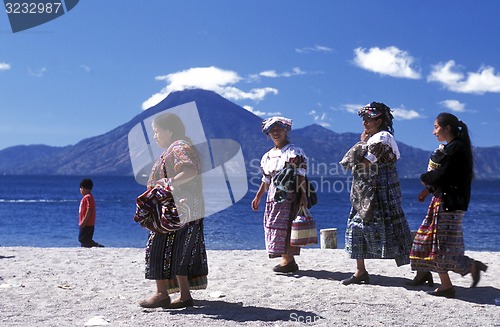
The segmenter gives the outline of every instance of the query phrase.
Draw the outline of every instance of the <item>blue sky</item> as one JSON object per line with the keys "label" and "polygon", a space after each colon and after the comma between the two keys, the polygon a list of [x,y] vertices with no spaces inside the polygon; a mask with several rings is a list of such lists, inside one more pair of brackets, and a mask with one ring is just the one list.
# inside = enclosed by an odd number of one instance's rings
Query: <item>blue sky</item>
{"label": "blue sky", "polygon": [[361,132],[361,121],[356,112],[358,107],[372,101],[382,101],[394,109],[396,140],[431,151],[438,144],[432,133],[433,120],[440,111],[453,112],[469,126],[473,143],[478,146],[499,146],[500,142],[496,132],[500,127],[500,41],[500,1],[409,1],[259,0],[181,1],[83,0],[71,11],[55,20],[23,32],[12,33],[6,13],[0,11],[0,149],[21,144],[44,144],[56,146],[74,144],[83,139],[105,133],[126,122],[173,91],[191,87],[199,87],[212,90],[264,118],[276,114],[292,117],[295,128],[317,123],[337,132]]}

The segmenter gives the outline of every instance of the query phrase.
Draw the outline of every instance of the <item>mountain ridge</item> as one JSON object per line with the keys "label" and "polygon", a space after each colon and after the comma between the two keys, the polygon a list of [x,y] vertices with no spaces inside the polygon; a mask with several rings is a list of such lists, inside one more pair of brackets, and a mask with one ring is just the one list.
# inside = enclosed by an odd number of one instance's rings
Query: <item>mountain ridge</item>
{"label": "mountain ridge", "polygon": [[[173,92],[162,101],[151,108],[140,113],[125,123],[104,134],[84,139],[73,145],[54,147],[46,145],[19,145],[0,150],[0,174],[11,175],[133,175],[128,149],[128,134],[131,128],[148,117],[164,110],[183,104],[195,101],[207,139],[234,139],[240,143],[245,159],[248,172],[256,173],[255,162],[273,145],[261,132],[261,118],[224,98],[215,92],[197,89]],[[338,163],[347,150],[359,140],[359,133],[338,133],[315,124],[292,130],[291,141],[304,149],[309,158],[311,167],[329,166],[338,169]],[[425,170],[430,152],[398,142],[401,158],[398,162],[398,170],[401,178],[416,178]],[[474,149],[477,178],[500,178],[500,146]]]}

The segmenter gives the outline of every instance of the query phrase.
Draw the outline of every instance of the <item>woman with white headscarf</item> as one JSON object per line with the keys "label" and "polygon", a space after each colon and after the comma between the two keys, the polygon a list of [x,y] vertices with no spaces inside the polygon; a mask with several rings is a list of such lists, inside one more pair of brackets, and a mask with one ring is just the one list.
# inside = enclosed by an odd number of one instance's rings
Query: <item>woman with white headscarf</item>
{"label": "woman with white headscarf", "polygon": [[[267,190],[267,195],[264,216],[264,224],[266,248],[270,258],[281,257],[281,262],[273,268],[273,271],[281,273],[293,273],[299,269],[294,257],[300,254],[300,247],[290,246],[291,222],[296,216],[301,206],[307,207],[308,200],[304,188],[304,184],[307,167],[306,165],[307,157],[302,149],[290,143],[288,135],[292,127],[292,120],[284,117],[273,117],[262,121],[262,132],[270,137],[275,146],[263,155],[260,167],[263,175],[261,184],[251,204],[252,209],[256,211],[263,196]],[[284,194],[277,189],[274,183],[274,178],[278,172],[291,165],[298,177],[296,186]]]}

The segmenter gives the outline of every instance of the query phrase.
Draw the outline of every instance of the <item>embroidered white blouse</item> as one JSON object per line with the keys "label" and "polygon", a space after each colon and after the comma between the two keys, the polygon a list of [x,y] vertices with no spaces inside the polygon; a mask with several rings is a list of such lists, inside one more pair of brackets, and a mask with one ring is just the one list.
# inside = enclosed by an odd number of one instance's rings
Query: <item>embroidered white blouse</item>
{"label": "embroidered white blouse", "polygon": [[[272,149],[263,155],[260,166],[263,174],[262,181],[267,184],[270,184],[272,176],[278,171],[285,167],[285,163],[290,161],[290,159],[298,156],[303,158],[304,162],[307,162],[307,158],[302,148],[296,146],[292,144],[288,144],[280,149]],[[305,176],[306,174],[306,168],[299,167],[296,171],[298,175]]]}
{"label": "embroidered white blouse", "polygon": [[396,142],[392,134],[386,131],[380,131],[369,138],[366,144],[368,151],[364,157],[372,163],[378,162],[377,156],[370,151],[375,144],[381,143],[390,147],[397,160],[400,158],[399,150]]}

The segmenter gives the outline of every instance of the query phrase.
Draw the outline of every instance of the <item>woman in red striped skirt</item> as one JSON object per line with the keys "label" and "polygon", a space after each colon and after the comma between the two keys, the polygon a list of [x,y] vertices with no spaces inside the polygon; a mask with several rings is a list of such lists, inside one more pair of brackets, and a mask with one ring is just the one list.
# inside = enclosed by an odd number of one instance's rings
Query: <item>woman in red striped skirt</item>
{"label": "woman in red striped skirt", "polygon": [[462,227],[463,216],[469,205],[471,186],[471,182],[473,178],[473,156],[470,138],[466,124],[450,113],[440,113],[435,120],[433,133],[437,138],[439,142],[445,142],[433,154],[429,162],[428,171],[420,176],[425,189],[419,193],[418,200],[422,203],[431,192],[433,196],[426,216],[415,237],[410,255],[412,269],[417,271],[416,277],[408,284],[416,286],[428,283],[431,287],[433,283],[431,271],[438,273],[441,283],[439,287],[427,293],[432,295],[450,298],[455,297],[455,289],[447,272],[451,271],[464,275],[471,273],[473,281],[471,287],[475,287],[480,279],[480,271],[486,271],[487,266],[483,263],[464,255],[464,245]]}

